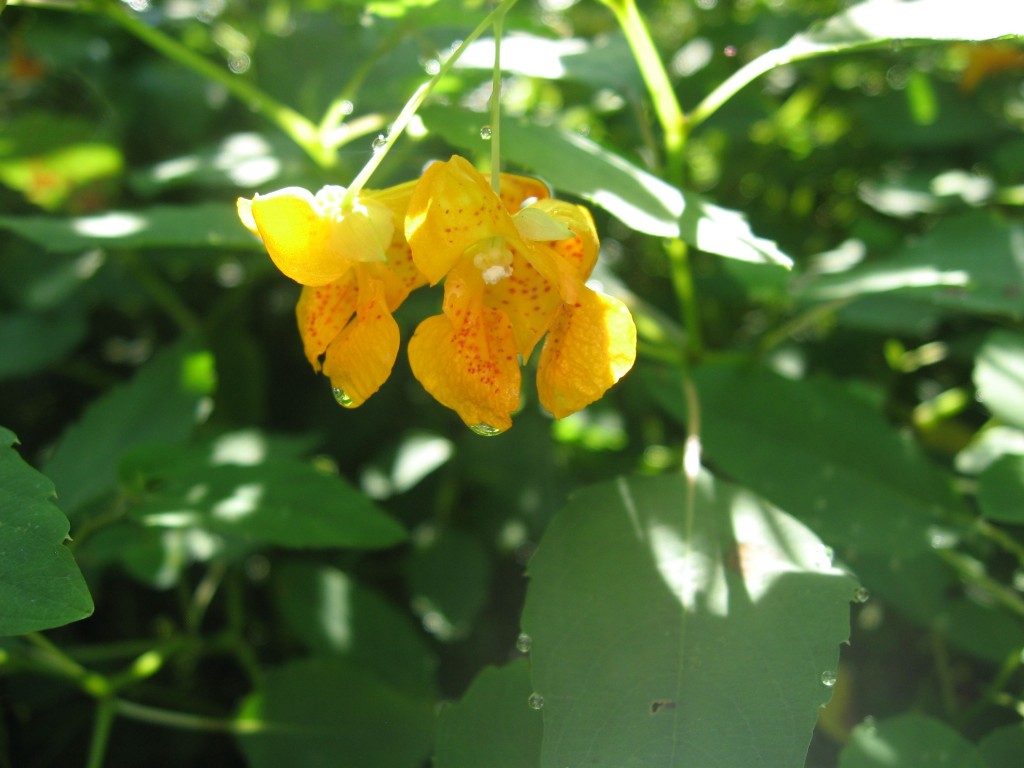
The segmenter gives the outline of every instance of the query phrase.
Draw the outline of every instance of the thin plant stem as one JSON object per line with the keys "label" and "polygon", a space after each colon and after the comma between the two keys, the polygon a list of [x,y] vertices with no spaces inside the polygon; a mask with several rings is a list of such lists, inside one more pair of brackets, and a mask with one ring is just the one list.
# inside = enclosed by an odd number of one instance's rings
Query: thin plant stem
{"label": "thin plant stem", "polygon": [[117,713],[116,700],[112,697],[106,697],[98,701],[87,763],[87,768],[102,768],[113,723]]}
{"label": "thin plant stem", "polygon": [[673,287],[679,304],[681,320],[686,331],[686,359],[691,362],[703,356],[703,341],[699,315],[697,310],[696,291],[693,280],[688,245],[680,239],[676,238],[666,242],[665,250],[668,257]]}
{"label": "thin plant stem", "polygon": [[660,125],[664,134],[665,163],[667,179],[673,183],[681,182],[686,136],[686,119],[664,66],[644,20],[634,0],[604,0],[613,12],[629,44],[648,90]]}
{"label": "thin plant stem", "polygon": [[167,727],[189,730],[238,734],[247,734],[271,731],[281,732],[285,731],[296,732],[303,730],[296,726],[277,725],[254,720],[226,719],[195,715],[163,709],[120,699],[114,699],[114,708],[117,713],[134,720]]}
{"label": "thin plant stem", "polygon": [[133,13],[122,7],[122,3],[106,0],[98,6],[102,13],[137,38],[172,60],[188,68],[205,78],[221,85],[251,108],[264,115],[291,138],[321,167],[332,167],[336,161],[335,153],[321,143],[318,127],[293,109],[274,99],[250,82],[217,65],[156,28],[148,26]]}
{"label": "thin plant stem", "polygon": [[492,91],[489,103],[490,117],[489,136],[491,144],[491,184],[495,194],[500,197],[501,187],[501,157],[500,153],[502,84],[501,69],[501,46],[503,31],[504,13],[495,17],[493,25],[494,31],[494,52],[492,82]]}
{"label": "thin plant stem", "polygon": [[486,30],[494,25],[497,18],[502,18],[517,0],[503,0],[503,2],[488,14],[483,20],[441,64],[437,72],[426,82],[419,86],[399,113],[380,146],[375,148],[371,157],[350,184],[342,201],[342,209],[350,208],[358,195],[377,168],[405,130],[428,95],[449,72],[468,47]]}

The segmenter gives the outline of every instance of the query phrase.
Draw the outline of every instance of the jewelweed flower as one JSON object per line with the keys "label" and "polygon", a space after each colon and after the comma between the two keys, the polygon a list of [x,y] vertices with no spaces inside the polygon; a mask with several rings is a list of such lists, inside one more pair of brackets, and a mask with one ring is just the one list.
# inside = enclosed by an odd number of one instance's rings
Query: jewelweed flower
{"label": "jewelweed flower", "polygon": [[261,238],[274,264],[287,276],[304,286],[295,310],[306,357],[317,372],[321,370],[331,381],[337,401],[347,407],[357,407],[378,390],[390,374],[400,346],[399,330],[392,314],[413,289],[426,283],[426,278],[416,269],[401,225],[414,187],[413,182],[378,191],[362,190],[350,205],[344,204],[345,188],[328,185],[315,194],[295,186],[237,201],[241,222]]}
{"label": "jewelweed flower", "polygon": [[463,158],[455,155],[447,162],[434,164],[426,170],[413,191],[406,220],[406,235],[416,267],[434,284],[445,278],[442,313],[421,322],[408,346],[413,374],[436,400],[456,411],[466,424],[481,434],[494,434],[511,427],[511,414],[520,406],[520,359],[528,359],[540,339],[547,334],[538,365],[537,384],[540,403],[557,418],[569,415],[602,397],[632,366],[635,359],[636,330],[628,309],[619,300],[596,292],[584,284],[595,266],[599,244],[592,218],[585,208],[551,198],[545,186],[537,180],[502,173],[499,196],[493,190],[488,179]]}

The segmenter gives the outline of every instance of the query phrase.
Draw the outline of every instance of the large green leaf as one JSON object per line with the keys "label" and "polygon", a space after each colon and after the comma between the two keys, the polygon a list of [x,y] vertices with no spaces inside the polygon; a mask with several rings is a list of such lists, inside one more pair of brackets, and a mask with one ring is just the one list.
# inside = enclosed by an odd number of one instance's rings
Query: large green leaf
{"label": "large green leaf", "polygon": [[0,607],[0,636],[20,634],[58,626],[87,617],[93,612],[93,603],[87,586],[65,542],[69,531],[69,521],[53,503],[54,489],[50,480],[26,464],[12,447],[17,442],[14,434],[0,426]]}
{"label": "large green leaf", "polygon": [[987,763],[988,768],[1018,768],[1021,757],[1024,753],[1024,726],[1018,723],[996,729],[985,736],[979,744],[979,748]]}
{"label": "large green leaf", "polygon": [[361,493],[336,475],[326,473],[307,463],[295,459],[277,458],[251,464],[219,463],[169,465],[166,472],[155,466],[146,475],[150,489],[142,494],[129,509],[130,517],[144,525],[173,529],[196,529],[258,543],[300,548],[325,547],[379,548],[394,545],[406,537],[401,525],[378,509]]}
{"label": "large green leaf", "polygon": [[890,258],[862,265],[844,272],[825,274],[807,282],[798,295],[807,300],[833,300],[896,292],[919,299],[946,310],[985,315],[998,314],[1018,319],[1024,318],[1024,261],[1021,255],[1024,241],[1024,228],[1018,223],[1010,223],[989,211],[975,211],[941,220],[932,230]]}
{"label": "large green leaf", "polygon": [[186,339],[162,351],[140,369],[131,381],[112,389],[88,407],[80,420],[65,430],[43,470],[54,482],[63,508],[72,516],[80,506],[114,487],[117,480],[117,466],[121,456],[134,446],[157,441],[174,442],[184,440],[191,432],[197,420],[197,408],[200,400],[211,392],[215,381],[211,356]]}
{"label": "large green leaf", "polygon": [[690,114],[700,122],[717,110],[735,93],[761,75],[778,67],[813,58],[888,46],[902,47],[915,42],[948,41],[979,41],[1024,35],[1024,7],[1004,0],[978,0],[967,5],[960,0],[866,0],[794,36],[782,46],[768,51],[747,63],[710,94]]}
{"label": "large green leaf", "polygon": [[277,606],[285,625],[313,652],[319,655],[336,654],[349,660],[361,669],[372,673],[395,688],[428,697],[435,695],[434,674],[436,660],[426,646],[422,634],[407,615],[372,590],[360,584],[348,574],[334,567],[308,563],[286,562],[273,567],[272,580]]}
{"label": "large green leaf", "polygon": [[829,700],[838,658],[838,645],[848,638],[849,604],[857,586],[847,574],[833,568],[823,543],[801,524],[749,492],[703,474],[695,487],[693,509],[688,508],[686,482],[680,476],[622,479],[580,491],[553,520],[527,570],[530,580],[521,628],[531,640],[532,706],[542,707],[544,731],[541,766],[548,768],[581,767],[599,763],[620,768],[703,766],[709,768],[802,765],[819,708]]}
{"label": "large green leaf", "polygon": [[414,608],[421,617],[425,627],[441,640],[451,640],[466,634],[485,603],[490,584],[490,564],[485,549],[472,536],[453,529],[445,529],[418,537],[408,565],[408,580]]}
{"label": "large green leaf", "polygon": [[[790,266],[792,262],[774,243],[754,235],[741,213],[713,205],[697,194],[676,188],[585,137],[555,127],[507,119],[501,124],[503,158],[543,177],[557,189],[577,195],[604,209],[637,231],[664,237],[679,237],[703,251],[750,262]],[[483,143],[480,134],[482,115],[468,111],[437,107],[420,110],[427,126],[455,146],[470,150],[479,150]]]}
{"label": "large green leaf", "polygon": [[1024,524],[1024,456],[1008,454],[1000,458],[985,470],[978,478],[978,500],[983,513],[990,519],[1013,524]]}
{"label": "large green leaf", "polygon": [[0,229],[6,229],[51,251],[74,252],[99,246],[122,249],[171,248],[219,248],[237,250],[261,251],[264,246],[239,223],[235,205],[227,203],[202,203],[193,205],[170,206],[165,205],[133,211],[110,211],[99,214],[70,218],[43,216],[0,216]]}
{"label": "large green leaf", "polygon": [[334,657],[298,661],[270,671],[257,691],[246,699],[239,715],[240,723],[258,721],[259,730],[238,737],[251,768],[324,768],[343,765],[364,768],[417,768],[429,755],[434,725],[433,700],[426,698],[417,698],[391,687],[344,660]]}
{"label": "large green leaf", "polygon": [[527,704],[532,693],[529,664],[521,658],[501,668],[487,667],[479,673],[460,701],[445,708],[439,718],[433,768],[538,768],[540,761],[542,730],[542,715]]}
{"label": "large green leaf", "polygon": [[839,768],[922,768],[926,766],[955,766],[959,768],[990,768],[976,747],[952,728],[938,720],[916,714],[906,714],[885,721],[863,723],[855,729],[851,740],[840,754]]}
{"label": "large green leaf", "polygon": [[978,391],[978,397],[995,417],[1015,427],[1024,428],[1024,334],[1001,330],[990,333],[975,358],[974,381]]}
{"label": "large green leaf", "polygon": [[766,370],[724,363],[703,365],[695,371],[702,412],[702,438],[708,460],[807,523],[832,546],[845,546],[861,551],[904,555],[930,548],[932,529],[945,513],[966,514],[959,498],[951,491],[951,479],[925,457],[916,446],[888,424],[876,408],[848,392],[839,383],[826,379],[790,380]]}

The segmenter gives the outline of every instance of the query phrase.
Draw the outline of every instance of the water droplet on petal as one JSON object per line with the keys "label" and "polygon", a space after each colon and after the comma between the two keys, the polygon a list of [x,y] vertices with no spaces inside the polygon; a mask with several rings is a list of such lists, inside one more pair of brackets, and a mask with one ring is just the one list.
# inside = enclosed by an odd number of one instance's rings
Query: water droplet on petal
{"label": "water droplet on petal", "polygon": [[473,425],[468,428],[476,434],[489,437],[501,434],[502,430],[485,423],[481,423]]}
{"label": "water droplet on petal", "polygon": [[517,638],[515,644],[516,649],[521,653],[527,653],[531,650],[532,644],[532,638],[528,635],[524,633],[520,633]]}
{"label": "water droplet on petal", "polygon": [[480,135],[483,140],[490,140],[492,137],[492,129],[490,125],[483,125],[480,130]]}
{"label": "water droplet on petal", "polygon": [[354,401],[345,391],[338,387],[333,387],[332,392],[334,397],[337,402],[344,407],[349,408],[354,407]]}
{"label": "water droplet on petal", "polygon": [[838,677],[834,671],[827,670],[821,673],[821,681],[823,685],[830,688],[835,686]]}
{"label": "water droplet on petal", "polygon": [[378,136],[374,139],[372,143],[372,147],[375,152],[382,150],[386,146],[387,142],[387,137],[382,134],[378,134]]}
{"label": "water droplet on petal", "polygon": [[544,697],[540,694],[535,692],[530,694],[527,702],[530,708],[537,710],[543,709],[544,703]]}
{"label": "water droplet on petal", "polygon": [[853,600],[858,603],[864,603],[868,601],[870,597],[870,594],[868,589],[864,587],[859,587],[855,590]]}

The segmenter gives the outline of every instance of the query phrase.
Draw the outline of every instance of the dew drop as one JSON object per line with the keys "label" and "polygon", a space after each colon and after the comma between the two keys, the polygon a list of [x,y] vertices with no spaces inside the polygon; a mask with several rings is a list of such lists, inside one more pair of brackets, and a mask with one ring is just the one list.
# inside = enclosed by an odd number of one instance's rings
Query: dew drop
{"label": "dew drop", "polygon": [[736,56],[737,50],[735,46],[731,45],[726,45],[723,50],[724,55],[731,58]]}
{"label": "dew drop", "polygon": [[517,638],[515,644],[516,649],[521,653],[527,653],[531,650],[532,644],[532,638],[528,635],[524,633],[520,633]]}
{"label": "dew drop", "polygon": [[354,407],[354,401],[345,391],[338,387],[334,387],[332,390],[333,395],[338,404],[342,405],[343,407],[350,408]]}
{"label": "dew drop", "polygon": [[857,603],[864,603],[868,601],[870,597],[870,593],[868,589],[862,586],[857,588],[854,593],[853,600]]}
{"label": "dew drop", "polygon": [[492,129],[490,125],[485,125],[480,128],[480,135],[483,140],[490,140],[492,137]]}
{"label": "dew drop", "polygon": [[387,144],[387,138],[382,134],[378,134],[378,136],[374,139],[372,143],[372,147],[375,152],[383,149]]}
{"label": "dew drop", "polygon": [[835,686],[837,679],[836,672],[827,670],[821,673],[821,681],[823,685],[830,688]]}
{"label": "dew drop", "polygon": [[427,75],[434,76],[440,73],[441,67],[441,62],[435,58],[427,60],[424,65],[424,69]]}
{"label": "dew drop", "polygon": [[529,707],[535,710],[539,710],[543,708],[544,704],[544,697],[540,694],[535,692],[530,694],[527,701]]}
{"label": "dew drop", "polygon": [[485,423],[478,423],[480,424],[470,425],[470,430],[479,435],[489,437],[501,434],[502,430]]}

